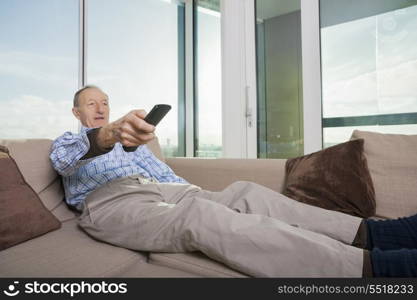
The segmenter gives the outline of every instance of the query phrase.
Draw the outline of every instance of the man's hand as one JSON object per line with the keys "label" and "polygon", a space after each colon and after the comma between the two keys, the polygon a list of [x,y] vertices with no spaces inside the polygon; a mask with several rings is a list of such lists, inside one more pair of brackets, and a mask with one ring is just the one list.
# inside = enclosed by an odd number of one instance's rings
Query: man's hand
{"label": "man's hand", "polygon": [[118,120],[102,127],[97,136],[97,144],[103,149],[111,147],[117,142],[120,142],[123,146],[131,147],[145,144],[152,140],[155,136],[154,134],[155,126],[152,125],[143,120],[147,113],[143,110],[133,110]]}

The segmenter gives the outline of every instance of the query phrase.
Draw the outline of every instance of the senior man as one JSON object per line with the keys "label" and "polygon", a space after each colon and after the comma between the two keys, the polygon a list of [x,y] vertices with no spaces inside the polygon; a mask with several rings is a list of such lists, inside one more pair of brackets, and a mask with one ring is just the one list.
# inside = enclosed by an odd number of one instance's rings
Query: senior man
{"label": "senior man", "polygon": [[[146,115],[144,110],[134,110],[114,122],[109,123],[109,98],[102,90],[94,86],[86,86],[75,93],[73,113],[83,126],[79,134],[67,132],[54,141],[50,156],[54,168],[62,175],[67,203],[80,211],[79,224],[88,234],[100,240],[119,246],[142,251],[173,252],[201,251],[211,258],[249,275],[259,277],[356,277],[378,275],[373,273],[370,252],[364,250],[371,241],[375,247],[379,242],[371,239],[369,227],[363,219],[297,202],[263,186],[248,182],[235,182],[220,192],[205,191],[176,175],[168,166],[156,158],[145,144],[154,138],[154,127],[143,120]],[[134,152],[125,151],[127,147],[139,146]]]}

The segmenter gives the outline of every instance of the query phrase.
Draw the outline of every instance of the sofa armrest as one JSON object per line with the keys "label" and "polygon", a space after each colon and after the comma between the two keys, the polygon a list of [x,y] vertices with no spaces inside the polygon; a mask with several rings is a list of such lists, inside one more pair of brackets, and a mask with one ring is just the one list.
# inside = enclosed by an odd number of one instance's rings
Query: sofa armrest
{"label": "sofa armrest", "polygon": [[201,187],[206,190],[215,191],[219,191],[236,181],[251,181],[263,185],[276,191],[281,192],[284,184],[285,176],[285,159],[217,159],[195,158],[167,158],[166,161],[176,174],[182,177],[191,183]]}

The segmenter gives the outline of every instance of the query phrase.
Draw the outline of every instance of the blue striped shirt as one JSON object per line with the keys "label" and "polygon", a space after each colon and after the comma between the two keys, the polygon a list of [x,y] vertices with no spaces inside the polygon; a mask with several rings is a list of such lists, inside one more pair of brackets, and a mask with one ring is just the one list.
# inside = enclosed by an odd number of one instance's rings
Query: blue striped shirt
{"label": "blue striped shirt", "polygon": [[156,158],[146,145],[139,146],[135,152],[125,152],[121,144],[117,142],[113,149],[108,153],[84,160],[80,160],[89,150],[90,144],[87,134],[89,128],[82,127],[81,131],[78,135],[70,132],[65,133],[54,141],[51,149],[50,158],[55,169],[63,178],[66,202],[80,210],[81,204],[88,194],[100,186],[112,180],[122,177],[134,175],[140,175],[147,178],[153,179],[159,182],[166,182],[189,183],[182,178],[176,175],[167,165]]}

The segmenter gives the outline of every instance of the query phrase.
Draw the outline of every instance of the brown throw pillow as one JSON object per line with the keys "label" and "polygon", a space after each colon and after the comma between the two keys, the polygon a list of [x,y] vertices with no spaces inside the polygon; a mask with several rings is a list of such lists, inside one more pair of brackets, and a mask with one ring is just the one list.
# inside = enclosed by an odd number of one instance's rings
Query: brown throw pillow
{"label": "brown throw pillow", "polygon": [[304,203],[361,217],[367,217],[375,215],[375,193],[372,180],[369,172],[366,159],[364,155],[364,139],[357,139],[333,146],[323,150],[307,155],[287,160],[286,165],[286,181],[283,192],[286,196]]}
{"label": "brown throw pillow", "polygon": [[5,152],[7,155],[9,153],[8,148],[2,145],[0,145],[0,153],[3,152]]}
{"label": "brown throw pillow", "polygon": [[38,196],[30,186],[26,183],[15,162],[7,153],[7,149],[3,146],[0,150],[0,245],[0,251],[22,242],[41,235],[61,227],[60,221],[45,208]]}

